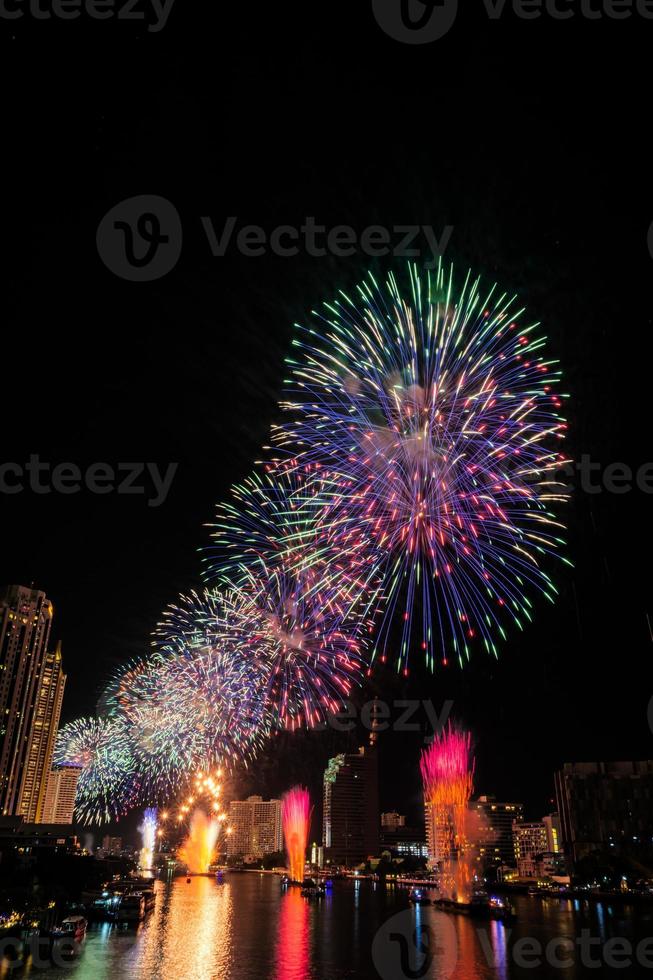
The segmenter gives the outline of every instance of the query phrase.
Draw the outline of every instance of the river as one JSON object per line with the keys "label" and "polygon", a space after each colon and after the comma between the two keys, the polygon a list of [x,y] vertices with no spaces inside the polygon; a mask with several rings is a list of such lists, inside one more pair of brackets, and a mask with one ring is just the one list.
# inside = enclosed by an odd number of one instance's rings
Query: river
{"label": "river", "polygon": [[81,956],[71,965],[21,971],[3,975],[59,980],[248,980],[343,980],[347,978],[380,978],[384,980],[419,980],[423,977],[460,980],[559,977],[563,980],[608,975],[653,975],[653,910],[562,899],[516,898],[516,923],[484,922],[442,912],[431,907],[415,909],[408,905],[406,888],[349,881],[338,882],[323,900],[310,902],[293,889],[282,892],[277,876],[231,873],[220,884],[210,877],[180,878],[158,884],[157,906],[137,928],[102,924],[90,925]]}

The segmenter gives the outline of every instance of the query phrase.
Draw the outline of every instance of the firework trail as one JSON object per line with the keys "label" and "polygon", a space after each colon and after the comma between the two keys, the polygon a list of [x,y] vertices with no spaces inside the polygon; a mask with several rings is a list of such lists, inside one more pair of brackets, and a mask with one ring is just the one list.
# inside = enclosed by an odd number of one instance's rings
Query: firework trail
{"label": "firework trail", "polygon": [[310,825],[311,810],[309,793],[306,789],[296,786],[284,795],[282,806],[282,823],[291,881],[302,882],[304,878],[305,857]]}
{"label": "firework trail", "polygon": [[384,288],[370,276],[359,288],[355,301],[342,293],[335,303],[325,305],[316,325],[298,329],[288,398],[281,404],[291,419],[274,430],[275,445],[304,465],[319,463],[339,486],[340,500],[332,499],[330,519],[342,529],[348,524],[375,546],[377,567],[383,578],[385,599],[374,655],[386,656],[391,625],[398,620],[402,629],[397,667],[406,669],[411,647],[420,644],[428,666],[434,670],[437,655],[445,665],[451,652],[464,664],[476,637],[496,657],[496,633],[505,638],[504,622],[514,622],[520,629],[532,614],[531,592],[540,592],[553,601],[555,589],[541,562],[563,544],[553,507],[565,497],[553,471],[564,461],[559,447],[567,426],[561,414],[560,372],[543,351],[545,340],[535,324],[520,324],[523,312],[494,286],[484,295],[469,275],[459,290],[441,266],[435,275],[421,276],[411,267],[409,289],[404,291],[391,273]]}
{"label": "firework trail", "polygon": [[147,808],[144,812],[143,822],[139,828],[142,839],[142,848],[140,854],[139,865],[139,869],[147,871],[152,869],[156,842],[158,809],[156,808]]}
{"label": "firework trail", "polygon": [[420,764],[429,828],[431,856],[439,865],[441,876],[441,890],[445,896],[460,901],[466,901],[470,898],[472,857],[466,830],[468,806],[473,786],[474,761],[471,749],[471,733],[456,730],[449,724],[421,754]]}
{"label": "firework trail", "polygon": [[206,874],[211,864],[215,859],[218,838],[220,833],[220,823],[215,819],[210,818],[200,809],[196,809],[191,818],[189,835],[179,849],[177,856],[180,862],[186,865],[190,874]]}

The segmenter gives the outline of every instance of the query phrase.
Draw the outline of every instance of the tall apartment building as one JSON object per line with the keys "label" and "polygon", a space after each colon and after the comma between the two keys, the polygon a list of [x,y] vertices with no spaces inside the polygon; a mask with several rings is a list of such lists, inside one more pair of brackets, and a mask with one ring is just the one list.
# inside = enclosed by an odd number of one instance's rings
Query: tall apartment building
{"label": "tall apartment building", "polygon": [[47,778],[44,802],[39,823],[50,824],[72,824],[74,815],[74,808],[77,783],[81,773],[81,768],[70,766],[56,767],[50,771]]}
{"label": "tall apartment building", "polygon": [[506,865],[511,867],[515,865],[515,856],[513,840],[513,822],[521,823],[523,819],[523,804],[510,802],[498,802],[494,796],[483,795],[469,805],[473,816],[477,823],[473,835],[477,842],[478,854],[483,866],[488,867]]}
{"label": "tall apartment building", "polygon": [[54,651],[46,654],[28,741],[28,748],[23,775],[18,812],[24,816],[26,821],[38,823],[46,822],[43,813],[55,742],[59,721],[66,679],[62,669],[61,647],[59,643]]}
{"label": "tall apartment building", "polygon": [[376,747],[372,736],[369,745],[360,747],[357,753],[340,754],[329,761],[323,780],[323,842],[328,860],[333,864],[351,866],[361,863],[369,857],[378,855],[380,846],[379,828],[378,761]]}
{"label": "tall apartment building", "polygon": [[513,824],[513,839],[515,858],[519,876],[523,878],[535,877],[537,873],[538,858],[548,850],[548,841],[547,828],[543,822],[515,822]]}
{"label": "tall apartment building", "polygon": [[250,796],[246,801],[232,801],[229,806],[229,824],[231,831],[227,839],[227,857],[239,855],[259,857],[265,854],[283,850],[283,840],[281,810],[281,801],[277,799],[265,801],[259,796]]}
{"label": "tall apartment building", "polygon": [[555,791],[565,854],[574,862],[596,850],[616,852],[626,843],[630,850],[650,841],[653,818],[653,761],[639,761],[565,763],[562,769],[555,773]]}
{"label": "tall apartment building", "polygon": [[27,821],[37,821],[44,803],[46,778],[50,770],[52,753],[65,681],[61,668],[60,649],[51,654],[47,653],[54,608],[43,592],[12,584],[6,588],[0,597],[0,815],[23,815]]}

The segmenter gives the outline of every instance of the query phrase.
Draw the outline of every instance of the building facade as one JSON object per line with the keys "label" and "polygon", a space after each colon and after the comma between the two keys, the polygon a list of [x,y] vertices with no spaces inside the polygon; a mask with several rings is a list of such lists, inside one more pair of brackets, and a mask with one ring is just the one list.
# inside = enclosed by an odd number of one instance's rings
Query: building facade
{"label": "building facade", "polygon": [[511,802],[498,802],[495,797],[485,795],[470,804],[471,818],[477,822],[472,834],[477,842],[478,855],[483,867],[515,866],[515,856],[513,840],[513,823],[521,823],[523,819],[523,804]]}
{"label": "building facade", "polygon": [[233,857],[238,855],[260,857],[265,854],[283,851],[283,838],[281,812],[281,801],[276,799],[265,801],[259,796],[252,796],[244,801],[232,801],[229,806],[229,823],[231,831],[227,839],[227,856]]}
{"label": "building facade", "polygon": [[548,849],[548,840],[547,829],[544,822],[521,822],[513,821],[513,840],[515,859],[519,878],[535,878],[538,873],[538,862]]}
{"label": "building facade", "polygon": [[34,714],[31,725],[29,740],[19,797],[18,812],[25,817],[26,822],[46,823],[59,821],[49,821],[44,814],[45,799],[60,716],[66,678],[62,668],[61,648],[59,644],[54,651],[47,653],[44,659],[43,672],[38,689]]}
{"label": "building facade", "polygon": [[44,802],[39,822],[50,824],[72,824],[74,816],[74,809],[77,784],[81,773],[81,768],[70,766],[53,768],[48,774]]}
{"label": "building facade", "polygon": [[13,584],[7,587],[0,598],[0,815],[24,815],[33,821],[44,802],[45,784],[50,767],[54,734],[59,720],[54,716],[60,708],[65,680],[61,672],[61,659],[47,653],[54,608],[43,592]]}
{"label": "building facade", "polygon": [[409,857],[428,858],[429,854],[424,826],[413,826],[407,825],[405,816],[394,812],[381,814],[380,845],[381,852],[389,851],[392,857],[401,858]]}
{"label": "building facade", "polygon": [[363,862],[369,857],[379,855],[379,827],[378,760],[375,742],[371,737],[369,745],[360,747],[357,753],[340,754],[329,761],[323,780],[323,841],[327,861],[332,864],[350,867]]}
{"label": "building facade", "polygon": [[564,852],[571,861],[575,862],[594,851],[618,851],[626,845],[631,849],[650,844],[653,821],[653,761],[642,761],[567,763],[555,775],[555,788]]}

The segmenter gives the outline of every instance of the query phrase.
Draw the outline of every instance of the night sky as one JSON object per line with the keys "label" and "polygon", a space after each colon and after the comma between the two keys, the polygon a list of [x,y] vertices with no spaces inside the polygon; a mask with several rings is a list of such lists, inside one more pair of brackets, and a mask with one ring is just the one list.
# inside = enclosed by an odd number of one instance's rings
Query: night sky
{"label": "night sky", "polygon": [[[466,3],[450,33],[433,44],[403,45],[385,34],[374,19],[370,0],[252,5],[252,9],[177,1],[164,30],[149,33],[139,22],[0,20],[4,92],[4,327],[0,341],[1,462],[24,464],[33,453],[49,464],[178,463],[170,494],[160,507],[148,507],[146,495],[0,493],[0,582],[35,583],[55,604],[54,637],[61,640],[68,679],[62,720],[93,712],[103,684],[118,665],[148,650],[150,634],[167,602],[201,582],[200,555],[217,502],[252,469],[278,411],[293,323],[340,289],[351,289],[369,267],[382,276],[391,258],[240,255],[233,244],[222,258],[212,256],[200,218],[209,215],[218,229],[229,215],[271,231],[278,224],[301,225],[309,215],[327,227],[413,224],[454,227],[445,257],[519,294],[531,317],[540,320],[565,371],[570,457],[637,467],[653,459],[650,431],[652,258],[646,240],[653,213],[650,173],[650,56],[653,20],[522,20],[509,12],[492,22],[480,3]],[[532,818],[546,812],[553,793],[552,772],[566,760],[652,757],[653,741],[646,713],[651,694],[651,563],[653,496],[636,489],[622,494],[575,492],[568,510],[571,569],[555,564],[558,604],[539,603],[534,624],[506,644],[499,663],[480,653],[464,674],[454,665],[430,678],[416,669],[405,684],[379,673],[360,697],[454,699],[454,715],[474,731],[477,757],[476,791],[524,800]],[[99,259],[95,233],[104,213],[127,197],[156,194],[174,203],[184,227],[182,257],[171,273],[153,282],[126,282]],[[348,739],[316,733],[277,740],[238,791],[281,792],[295,775],[319,791],[324,760]],[[391,732],[382,739],[383,805],[417,810],[419,737]]]}

